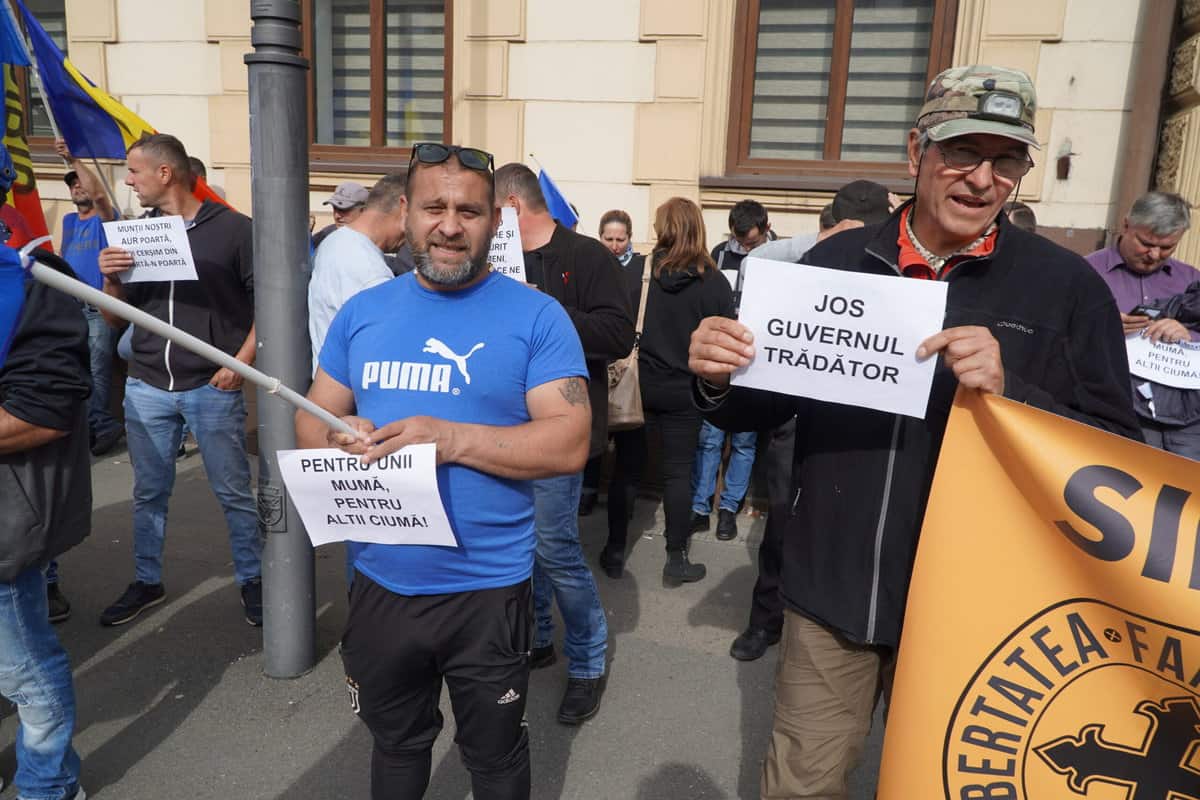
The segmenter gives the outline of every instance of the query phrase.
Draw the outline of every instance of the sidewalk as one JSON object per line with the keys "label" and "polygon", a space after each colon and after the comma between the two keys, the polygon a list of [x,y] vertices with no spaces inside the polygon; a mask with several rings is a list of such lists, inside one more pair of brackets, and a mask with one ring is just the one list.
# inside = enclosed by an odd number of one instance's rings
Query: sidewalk
{"label": "sidewalk", "polygon": [[[101,629],[97,616],[131,581],[130,466],[123,452],[98,460],[94,469],[95,506],[92,537],[61,560],[61,583],[73,606],[72,618],[58,629],[75,665],[79,718],[76,745],[84,761],[84,786],[94,800],[368,799],[370,737],[351,712],[336,647],[345,615],[344,562],[341,547],[324,547],[317,553],[318,663],[310,674],[295,680],[272,680],[262,675],[261,631],[244,624],[233,578],[225,525],[196,453],[181,461],[170,515],[165,579],[169,601],[123,628]],[[599,715],[578,729],[559,725],[554,718],[566,680],[563,662],[532,674],[529,704],[534,798],[574,800],[757,798],[759,770],[771,723],[776,647],[758,662],[742,664],[728,657],[728,645],[744,624],[763,520],[739,517],[739,539],[725,544],[705,535],[696,536],[692,557],[708,565],[709,577],[698,583],[668,590],[661,582],[663,554],[661,510],[650,500],[639,500],[630,538],[636,542],[623,580],[611,581],[597,569],[597,580],[609,618],[611,667],[608,688]],[[436,746],[429,799],[469,799],[469,779],[453,746],[453,717],[443,699],[446,727]],[[0,710],[0,773],[10,782],[14,769],[15,714],[6,706]],[[869,800],[873,794],[880,736],[877,729],[851,792],[852,800]],[[588,563],[593,563],[605,536],[603,507],[580,522]],[[0,800],[16,797],[10,786]]]}

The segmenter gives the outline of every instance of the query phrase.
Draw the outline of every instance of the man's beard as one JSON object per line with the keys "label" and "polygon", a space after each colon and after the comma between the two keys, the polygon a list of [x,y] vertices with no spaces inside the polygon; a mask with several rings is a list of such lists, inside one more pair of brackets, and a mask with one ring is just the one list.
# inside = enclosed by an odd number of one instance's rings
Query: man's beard
{"label": "man's beard", "polygon": [[90,198],[79,200],[73,200],[72,202],[76,205],[78,210],[84,211],[89,210],[94,207],[94,201]]}
{"label": "man's beard", "polygon": [[[482,255],[473,258],[468,254],[463,261],[447,269],[439,271],[428,252],[429,245],[427,241],[424,249],[412,248],[416,272],[431,284],[448,288],[456,288],[468,284],[481,274],[488,266],[486,255],[490,248],[490,237],[488,243],[481,250]],[[413,242],[410,232],[408,241]]]}

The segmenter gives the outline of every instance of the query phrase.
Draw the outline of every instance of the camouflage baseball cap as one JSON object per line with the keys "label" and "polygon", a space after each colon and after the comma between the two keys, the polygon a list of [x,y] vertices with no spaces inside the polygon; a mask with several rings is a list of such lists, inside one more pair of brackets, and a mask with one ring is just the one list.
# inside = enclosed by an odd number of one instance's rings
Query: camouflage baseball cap
{"label": "camouflage baseball cap", "polygon": [[916,123],[917,129],[926,132],[934,142],[969,134],[989,134],[1003,136],[1037,148],[1038,143],[1034,135],[1034,120],[1036,108],[1036,95],[1032,81],[1024,71],[996,66],[972,65],[947,69],[934,78],[930,85]]}

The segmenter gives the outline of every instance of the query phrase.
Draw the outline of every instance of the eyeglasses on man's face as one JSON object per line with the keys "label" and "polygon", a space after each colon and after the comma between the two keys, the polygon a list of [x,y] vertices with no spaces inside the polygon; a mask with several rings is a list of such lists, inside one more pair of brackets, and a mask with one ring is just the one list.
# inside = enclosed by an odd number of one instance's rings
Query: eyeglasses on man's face
{"label": "eyeglasses on man's face", "polygon": [[985,161],[991,162],[993,174],[1008,180],[1018,180],[1028,173],[1034,166],[1032,159],[1026,154],[1016,155],[1010,152],[989,156],[985,156],[971,146],[936,143],[943,161],[948,168],[958,172],[971,173]]}

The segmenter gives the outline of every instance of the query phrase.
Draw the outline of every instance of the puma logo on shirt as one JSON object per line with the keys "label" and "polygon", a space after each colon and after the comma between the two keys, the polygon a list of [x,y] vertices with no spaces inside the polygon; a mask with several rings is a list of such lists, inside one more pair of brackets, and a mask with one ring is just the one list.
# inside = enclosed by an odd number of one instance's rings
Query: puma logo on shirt
{"label": "puma logo on shirt", "polygon": [[485,346],[484,342],[477,343],[463,355],[457,354],[439,339],[431,337],[426,340],[422,353],[431,353],[452,362],[452,364],[432,364],[424,362],[394,361],[367,361],[363,363],[361,382],[362,390],[373,388],[396,390],[458,394],[460,390],[450,385],[454,367],[458,370],[467,385],[471,385],[471,378],[467,366],[468,359]]}
{"label": "puma logo on shirt", "polygon": [[467,385],[470,385],[471,381],[466,365],[467,360],[478,350],[484,347],[485,343],[481,342],[476,344],[464,355],[457,355],[446,345],[436,338],[430,337],[426,342],[422,352],[427,353],[432,353],[451,361],[456,365],[463,376]]}

